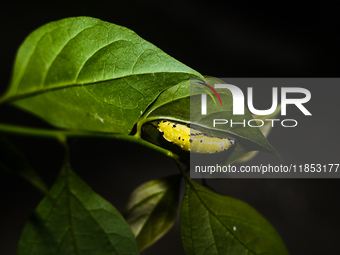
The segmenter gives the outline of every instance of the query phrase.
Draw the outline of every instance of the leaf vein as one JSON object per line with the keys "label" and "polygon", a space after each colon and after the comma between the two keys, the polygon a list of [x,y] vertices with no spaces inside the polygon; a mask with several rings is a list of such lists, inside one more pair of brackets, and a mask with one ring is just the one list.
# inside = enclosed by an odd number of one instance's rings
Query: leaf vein
{"label": "leaf vein", "polygon": [[69,38],[69,39],[61,49],[55,56],[51,63],[47,69],[45,73],[46,73],[46,74],[43,79],[43,87],[45,87],[46,79],[49,73],[51,68],[56,60],[60,54],[68,44],[72,41],[81,33],[87,30],[88,29],[95,27],[96,26],[91,26],[84,28],[77,33],[71,38]]}

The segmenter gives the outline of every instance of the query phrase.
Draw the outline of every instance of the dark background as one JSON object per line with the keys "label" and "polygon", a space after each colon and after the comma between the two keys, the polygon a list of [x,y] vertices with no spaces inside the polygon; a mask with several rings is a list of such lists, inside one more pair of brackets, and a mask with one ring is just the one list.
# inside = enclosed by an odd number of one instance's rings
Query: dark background
{"label": "dark background", "polygon": [[[162,4],[158,1],[83,2],[76,5],[69,1],[40,4],[31,0],[25,4],[2,4],[0,12],[1,38],[0,42],[1,66],[1,76],[0,93],[4,92],[9,81],[16,50],[30,32],[51,21],[74,16],[91,16],[130,28],[143,38],[151,42],[173,57],[203,74],[219,77],[339,77],[339,32],[338,9],[324,2],[301,5],[286,2],[274,5],[260,4],[256,2],[237,1],[230,2],[210,0],[205,2],[199,1],[170,1]],[[291,254],[338,254],[339,226],[339,203],[340,179],[230,179],[226,180],[208,180],[208,184],[223,193],[244,200],[261,212],[277,229]],[[98,193],[113,204],[122,212],[130,192],[142,182],[178,172],[174,163],[169,159],[152,151],[127,143],[97,139],[70,139],[73,169]],[[313,119],[303,120],[301,125],[293,130],[275,129],[268,139],[281,155],[287,164],[292,162],[315,163],[338,163],[339,147],[338,124],[339,88],[334,86],[331,90],[321,90],[314,94],[308,108],[313,114]],[[0,181],[1,212],[0,217],[0,254],[13,255],[24,224],[43,196],[23,180],[13,177],[2,170]],[[48,183],[52,184],[61,166],[62,150],[56,142],[42,139],[10,136],[11,140],[26,154],[31,163]],[[153,246],[142,254],[184,254],[177,221],[174,228]],[[49,127],[44,122],[10,107],[0,106],[1,122],[42,127]],[[253,161],[254,165],[269,162],[276,164],[282,163],[270,155],[261,152]]]}

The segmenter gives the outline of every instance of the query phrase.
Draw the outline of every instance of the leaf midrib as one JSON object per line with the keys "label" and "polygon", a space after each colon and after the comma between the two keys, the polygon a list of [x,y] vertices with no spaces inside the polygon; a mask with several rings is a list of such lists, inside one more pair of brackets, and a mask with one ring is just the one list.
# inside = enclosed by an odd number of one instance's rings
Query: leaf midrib
{"label": "leaf midrib", "polygon": [[69,214],[68,216],[69,224],[69,228],[71,231],[74,241],[74,245],[76,249],[76,253],[79,255],[79,248],[77,242],[76,236],[74,230],[72,215],[71,210],[71,203],[70,199],[71,189],[69,181],[69,169],[66,169],[65,174],[65,184],[67,195],[68,210]]}
{"label": "leaf midrib", "polygon": [[137,203],[132,206],[128,211],[127,213],[128,213],[134,210],[142,204],[148,200],[153,199],[151,198],[155,197],[160,194],[164,193],[164,190],[162,190],[156,193],[153,193],[145,197]]}
{"label": "leaf midrib", "polygon": [[20,94],[16,94],[12,96],[7,96],[7,94],[6,94],[0,98],[0,104],[5,102],[9,102],[19,100],[25,98],[34,96],[42,94],[53,91],[65,89],[74,87],[83,86],[88,86],[95,85],[99,83],[102,83],[115,80],[126,78],[133,76],[140,75],[145,75],[153,73],[156,74],[180,73],[185,74],[194,75],[189,73],[183,72],[175,72],[171,71],[173,72],[155,72],[145,73],[129,74],[124,76],[116,77],[108,79],[84,83],[67,84],[63,85],[52,86],[48,88],[45,88],[34,91],[27,92]]}
{"label": "leaf midrib", "polygon": [[190,185],[193,189],[193,190],[197,197],[200,201],[202,204],[211,215],[215,217],[228,232],[242,245],[245,249],[250,251],[255,254],[257,254],[256,253],[246,246],[243,242],[239,240],[237,236],[223,223],[214,212],[209,209],[209,208],[205,203],[200,196],[199,197],[198,190],[193,186],[195,185]]}
{"label": "leaf midrib", "polygon": [[[144,221],[142,226],[138,232],[135,236],[136,236],[136,240],[137,239],[139,235],[142,231],[147,223],[149,221],[150,217],[159,203],[163,198],[168,190],[168,189],[164,192],[160,192],[163,193],[159,198],[157,201],[156,205],[152,208],[152,209],[147,215],[147,216]],[[152,197],[145,199],[148,200],[150,199],[155,196],[150,196]]]}
{"label": "leaf midrib", "polygon": [[[69,204],[70,220],[70,227],[73,234],[74,235],[75,245],[77,249],[77,253],[79,254],[79,249],[76,244],[76,240],[74,232],[73,223],[71,212],[70,198],[71,194],[81,205],[86,212],[90,215],[93,220],[106,236],[108,241],[111,245],[111,246],[116,252],[118,255],[118,250],[117,252],[116,248],[109,238],[108,234],[94,217],[90,212],[92,210],[87,209],[80,199],[73,193],[70,187],[69,180],[70,175],[69,174],[69,170],[67,170],[66,173],[66,181],[67,195]],[[102,210],[102,208],[97,208],[100,210]],[[114,215],[115,216],[111,211],[110,214]],[[107,210],[106,210],[106,211],[110,212]]]}
{"label": "leaf midrib", "polygon": [[[33,249],[37,243],[37,241],[40,236],[42,232],[43,231],[39,231],[39,234],[37,236],[35,241],[31,247],[29,254],[31,254],[33,250]],[[60,192],[55,199],[55,201],[59,201],[58,200],[63,193],[65,189],[65,186]],[[52,207],[46,218],[44,218],[44,220],[48,220],[52,213],[54,208]],[[67,229],[66,233],[68,231]]]}

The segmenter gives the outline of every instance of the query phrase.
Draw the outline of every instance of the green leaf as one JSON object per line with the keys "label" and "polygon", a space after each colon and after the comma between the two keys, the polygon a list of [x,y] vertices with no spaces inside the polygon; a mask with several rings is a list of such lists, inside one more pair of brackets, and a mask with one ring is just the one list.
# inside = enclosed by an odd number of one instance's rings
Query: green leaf
{"label": "green leaf", "polygon": [[124,219],[120,214],[112,205],[97,194],[72,171],[68,165],[65,165],[51,190],[51,192],[58,204],[57,208],[46,198],[42,200],[25,226],[18,246],[17,255],[51,255],[55,254],[70,255],[87,255],[138,254],[137,248],[133,234]]}
{"label": "green leaf", "polygon": [[[280,155],[276,151],[270,144],[262,133],[259,128],[246,126],[236,125],[232,127],[228,125],[219,125],[212,129],[211,124],[213,119],[220,119],[222,115],[227,120],[233,119],[234,122],[240,122],[245,119],[247,123],[253,117],[245,107],[245,115],[233,115],[232,108],[232,104],[228,103],[222,106],[214,104],[213,100],[208,100],[208,105],[209,113],[205,116],[200,115],[200,100],[193,101],[201,96],[201,90],[190,90],[190,81],[183,81],[178,84],[164,91],[148,109],[140,123],[151,121],[165,119],[183,123],[184,124],[190,123],[196,129],[200,129],[212,136],[221,137],[234,137],[237,141],[233,151],[226,151],[224,161],[219,163],[228,165],[249,152],[258,150],[270,153],[281,159]],[[223,102],[232,102],[232,93],[228,90],[222,89],[216,89],[218,92]],[[150,126],[146,125],[143,129],[147,136],[155,136],[152,131]],[[225,83],[215,78],[204,79],[208,84],[221,83]],[[151,139],[151,141],[161,146],[160,139]],[[157,122],[153,122],[155,127]]]}
{"label": "green leaf", "polygon": [[201,254],[214,255],[220,254],[227,255],[254,254],[279,255],[286,255],[289,253],[279,235],[267,220],[253,208],[247,204],[237,199],[215,193],[208,189],[190,180],[190,185],[188,185],[181,206],[181,234],[184,248],[187,255]]}
{"label": "green leaf", "polygon": [[33,168],[22,153],[4,136],[0,136],[0,167],[12,174],[20,177],[24,179],[40,191],[45,194],[49,196],[48,188],[44,182],[38,174]]}
{"label": "green leaf", "polygon": [[[190,105],[187,104],[190,98],[190,80],[185,80],[166,90],[162,92],[155,102],[149,107],[141,119],[141,121],[147,119],[149,120],[163,118],[161,117],[185,122],[186,121],[190,121]],[[180,101],[184,108],[176,109],[171,109],[171,103],[175,102]],[[180,112],[175,111],[180,109]]]}
{"label": "green leaf", "polygon": [[164,178],[150,181],[143,184],[133,191],[129,199],[126,212],[126,219],[132,230],[135,235],[138,248],[141,251],[154,243],[166,233],[171,228],[174,223],[177,213],[179,201],[179,188],[181,177],[181,175],[175,175]]}
{"label": "green leaf", "polygon": [[55,126],[71,129],[119,133],[128,134],[145,110],[157,97],[161,91],[191,77],[201,77],[200,74],[171,57],[127,28],[89,17],[77,17],[64,19],[46,24],[33,32],[28,36],[18,51],[10,87],[6,95],[0,101],[11,101],[17,106],[39,116]]}

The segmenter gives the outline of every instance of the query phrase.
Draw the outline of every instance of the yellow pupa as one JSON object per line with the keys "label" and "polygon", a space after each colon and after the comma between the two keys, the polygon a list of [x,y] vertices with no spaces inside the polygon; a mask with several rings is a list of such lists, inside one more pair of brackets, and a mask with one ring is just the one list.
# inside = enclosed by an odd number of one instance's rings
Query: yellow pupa
{"label": "yellow pupa", "polygon": [[158,130],[163,133],[163,136],[166,140],[175,144],[185,151],[208,154],[211,153],[216,153],[224,151],[231,147],[236,141],[225,138],[222,139],[214,137],[210,137],[204,134],[200,131],[190,128],[185,125],[175,123],[168,121],[164,120],[159,122],[158,126]]}

